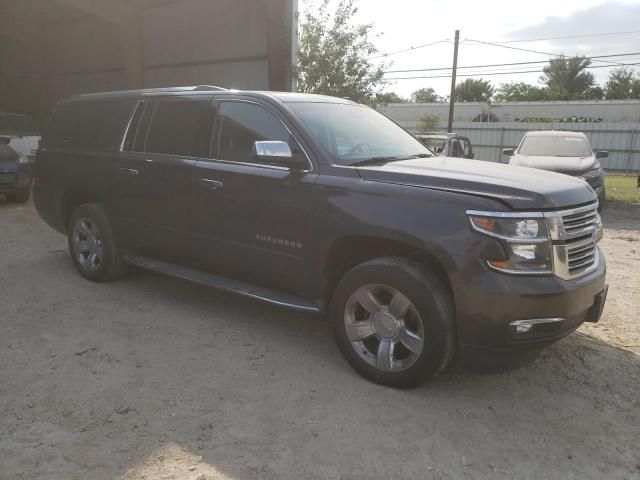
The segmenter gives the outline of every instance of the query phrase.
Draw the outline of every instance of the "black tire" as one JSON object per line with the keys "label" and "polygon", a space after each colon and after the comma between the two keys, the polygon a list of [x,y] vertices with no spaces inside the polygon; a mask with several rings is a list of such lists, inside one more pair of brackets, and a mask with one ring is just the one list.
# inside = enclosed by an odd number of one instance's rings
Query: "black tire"
{"label": "black tire", "polygon": [[7,197],[8,201],[14,203],[25,203],[29,200],[30,196],[30,189],[25,191],[13,194],[8,194]]}
{"label": "black tire", "polygon": [[[71,216],[67,230],[69,251],[75,266],[79,273],[89,280],[96,282],[105,282],[113,280],[125,274],[127,270],[127,265],[116,245],[112,229],[103,205],[93,203],[82,205],[75,210]],[[81,262],[81,257],[86,257],[79,249],[74,239],[76,232],[76,227],[81,222],[88,225],[97,232],[101,250],[101,257],[99,262],[95,262],[90,265]]]}
{"label": "black tire", "polygon": [[[418,263],[402,257],[385,257],[366,262],[352,269],[341,278],[333,294],[330,307],[330,317],[336,341],[342,353],[351,366],[364,377],[376,383],[398,388],[409,388],[417,386],[431,379],[448,366],[455,354],[455,317],[453,300],[450,291],[442,279]],[[348,337],[345,320],[350,299],[356,291],[374,284],[388,286],[407,297],[415,308],[422,326],[424,334],[422,352],[415,356],[414,363],[407,367],[398,371],[384,371],[362,358]],[[376,342],[376,336],[370,338]]]}

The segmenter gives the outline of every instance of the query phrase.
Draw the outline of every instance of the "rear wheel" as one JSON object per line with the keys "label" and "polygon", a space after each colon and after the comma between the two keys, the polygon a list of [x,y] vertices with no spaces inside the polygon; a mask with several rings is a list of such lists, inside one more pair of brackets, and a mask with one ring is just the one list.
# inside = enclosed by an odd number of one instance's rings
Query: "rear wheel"
{"label": "rear wheel", "polygon": [[127,266],[116,246],[114,236],[104,208],[98,204],[85,204],[75,210],[70,219],[68,230],[68,244],[72,259],[78,271],[87,279],[98,282],[104,282],[117,278],[126,272]]}
{"label": "rear wheel", "polygon": [[369,380],[386,385],[403,388],[416,386],[431,378],[445,368],[454,354],[453,303],[448,289],[440,278],[425,269],[419,264],[403,258],[388,257],[370,261],[358,266],[346,273],[337,286],[331,302],[331,317],[336,341],[344,356],[354,369]]}

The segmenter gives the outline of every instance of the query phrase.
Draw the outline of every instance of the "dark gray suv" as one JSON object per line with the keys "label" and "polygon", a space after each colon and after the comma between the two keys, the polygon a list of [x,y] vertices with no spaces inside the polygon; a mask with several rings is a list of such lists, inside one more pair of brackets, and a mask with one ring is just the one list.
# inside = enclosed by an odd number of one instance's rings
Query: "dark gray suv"
{"label": "dark gray suv", "polygon": [[131,264],[304,312],[328,315],[338,346],[349,363],[367,379],[397,387],[410,387],[436,375],[457,358],[473,369],[511,368],[531,360],[543,349],[585,323],[599,320],[606,296],[605,260],[597,244],[602,232],[595,193],[583,181],[553,173],[486,162],[436,156],[404,129],[370,108],[344,99],[293,93],[229,91],[207,87],[80,95],[59,104],[44,134],[36,159],[35,206],[44,220],[67,236],[71,257],[81,275],[99,283],[123,275]]}

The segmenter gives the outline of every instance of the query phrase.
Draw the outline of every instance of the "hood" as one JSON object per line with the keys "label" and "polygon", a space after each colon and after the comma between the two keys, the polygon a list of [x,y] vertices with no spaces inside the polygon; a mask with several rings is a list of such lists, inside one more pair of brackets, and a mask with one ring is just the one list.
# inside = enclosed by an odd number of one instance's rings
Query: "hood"
{"label": "hood", "polygon": [[597,161],[594,155],[583,157],[568,157],[546,156],[529,156],[516,154],[510,158],[510,165],[514,165],[534,168],[573,175],[578,175],[597,166]]}
{"label": "hood", "polygon": [[424,158],[390,162],[384,165],[356,167],[358,172],[365,180],[416,186],[490,198],[500,201],[517,210],[531,210],[563,208],[596,201],[596,196],[592,189],[582,180],[547,171],[483,161],[446,157]]}

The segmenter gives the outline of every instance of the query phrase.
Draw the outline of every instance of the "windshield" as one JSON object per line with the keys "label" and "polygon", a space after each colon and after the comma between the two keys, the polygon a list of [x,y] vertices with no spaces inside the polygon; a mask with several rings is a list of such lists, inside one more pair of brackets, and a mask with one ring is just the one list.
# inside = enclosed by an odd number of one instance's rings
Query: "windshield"
{"label": "windshield", "polygon": [[378,158],[397,159],[419,156],[430,156],[434,154],[414,137],[386,117],[370,108],[359,105],[330,103],[291,103],[289,106],[305,126],[331,155],[337,164],[350,165],[365,160]]}
{"label": "windshield", "polygon": [[533,156],[579,157],[584,157],[592,155],[591,149],[588,143],[584,138],[572,136],[526,136],[523,141],[519,149],[518,153],[522,155]]}
{"label": "windshield", "polygon": [[440,153],[444,151],[447,142],[447,138],[439,137],[419,137],[419,140],[431,150],[436,153]]}

